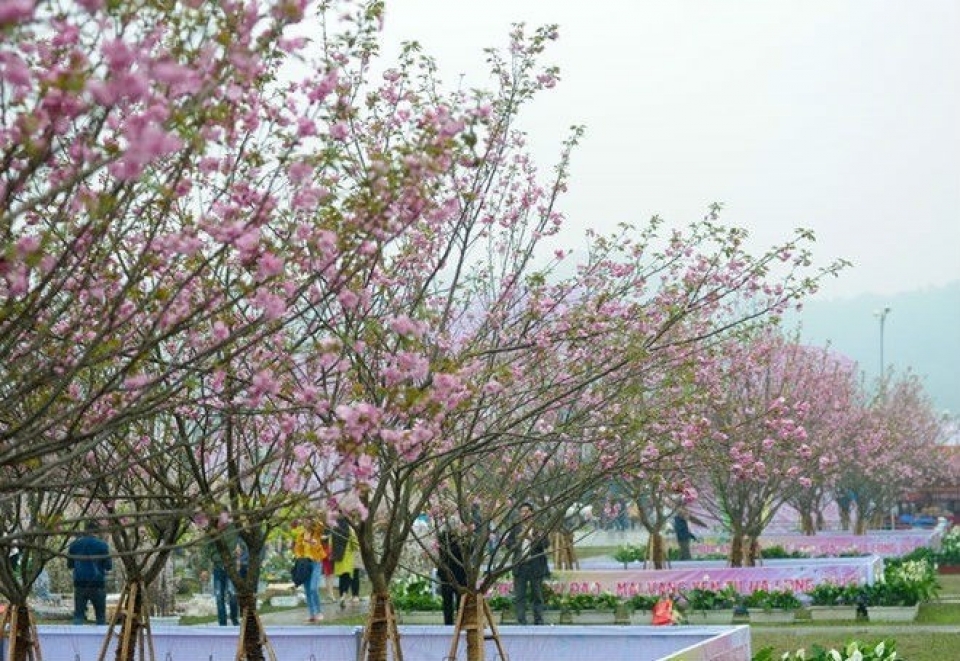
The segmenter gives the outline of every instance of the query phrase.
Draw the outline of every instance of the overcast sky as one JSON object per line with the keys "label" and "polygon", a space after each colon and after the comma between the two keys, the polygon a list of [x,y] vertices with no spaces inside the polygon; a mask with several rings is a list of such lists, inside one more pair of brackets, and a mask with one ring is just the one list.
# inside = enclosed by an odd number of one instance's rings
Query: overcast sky
{"label": "overcast sky", "polygon": [[[821,298],[839,298],[865,293],[889,294],[960,280],[960,1],[956,0],[460,0],[386,0],[385,54],[395,54],[401,40],[418,40],[438,61],[444,81],[455,87],[463,73],[465,86],[487,86],[482,48],[505,45],[511,22],[560,24],[560,38],[545,58],[561,67],[561,83],[532,107],[525,120],[540,162],[549,167],[570,124],[586,124],[588,134],[574,157],[571,189],[563,205],[572,228],[611,228],[621,221],[640,223],[656,214],[679,226],[701,217],[710,202],[725,203],[724,222],[748,227],[759,246],[785,239],[798,226],[816,230],[818,262],[844,256],[856,265],[822,289]],[[575,248],[579,229],[568,239]]]}

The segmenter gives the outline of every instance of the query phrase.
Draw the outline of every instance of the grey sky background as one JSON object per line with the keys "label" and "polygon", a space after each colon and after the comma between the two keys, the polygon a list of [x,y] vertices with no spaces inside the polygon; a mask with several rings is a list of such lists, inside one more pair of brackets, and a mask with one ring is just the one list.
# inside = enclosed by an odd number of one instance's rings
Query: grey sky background
{"label": "grey sky background", "polygon": [[787,238],[797,226],[816,231],[818,263],[844,256],[855,266],[827,284],[817,298],[836,299],[867,293],[890,294],[960,281],[960,0],[592,0],[387,0],[383,54],[394,57],[402,40],[418,40],[436,58],[446,85],[486,86],[488,82],[482,49],[506,44],[511,23],[560,24],[560,40],[547,52],[545,61],[561,66],[561,83],[527,110],[523,122],[542,167],[550,167],[570,124],[585,124],[588,133],[574,157],[571,188],[562,206],[569,219],[565,247],[576,249],[583,228],[611,229],[622,220],[640,224],[656,213],[678,227],[701,217],[711,202],[725,203],[724,222],[749,228],[757,248]]}

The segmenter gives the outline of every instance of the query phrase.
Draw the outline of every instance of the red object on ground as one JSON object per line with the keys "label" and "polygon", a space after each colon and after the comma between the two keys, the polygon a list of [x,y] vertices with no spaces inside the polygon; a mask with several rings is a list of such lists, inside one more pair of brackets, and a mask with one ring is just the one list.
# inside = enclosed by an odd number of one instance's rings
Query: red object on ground
{"label": "red object on ground", "polygon": [[654,606],[652,612],[652,625],[658,626],[663,625],[670,625],[674,624],[673,611],[673,602],[669,599],[660,599]]}

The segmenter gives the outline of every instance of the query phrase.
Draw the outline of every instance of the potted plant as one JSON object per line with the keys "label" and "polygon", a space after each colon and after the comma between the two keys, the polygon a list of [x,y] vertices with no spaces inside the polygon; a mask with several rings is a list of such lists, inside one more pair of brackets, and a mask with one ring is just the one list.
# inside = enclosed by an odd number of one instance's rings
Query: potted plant
{"label": "potted plant", "polygon": [[515,622],[515,616],[513,608],[513,600],[511,595],[497,593],[487,597],[487,603],[492,612],[500,613],[499,619],[501,624]]}
{"label": "potted plant", "polygon": [[611,624],[615,622],[615,615],[621,600],[615,595],[606,592],[601,594],[581,593],[569,595],[561,600],[561,622],[584,624]]}
{"label": "potted plant", "polygon": [[684,596],[687,602],[687,610],[686,615],[688,622],[699,624],[730,624],[733,618],[735,605],[741,597],[732,586],[728,586],[718,591],[696,588],[685,593]]}
{"label": "potted plant", "polygon": [[650,624],[651,620],[653,607],[659,599],[656,595],[638,594],[632,596],[623,602],[629,613],[630,623],[635,624]]}
{"label": "potted plant", "polygon": [[413,575],[396,582],[391,588],[391,601],[395,610],[398,614],[399,622],[405,624],[423,624],[442,623],[442,602],[439,596],[434,594],[431,581],[419,576]]}
{"label": "potted plant", "polygon": [[805,593],[811,598],[811,605],[808,609],[812,620],[856,620],[856,608],[857,598],[861,590],[858,584],[850,584],[843,586],[830,582],[825,582],[819,584]]}
{"label": "potted plant", "polygon": [[543,586],[544,612],[544,621],[549,624],[557,624],[561,622],[563,603],[562,594],[555,590],[551,584],[545,583]]}
{"label": "potted plant", "polygon": [[750,610],[750,619],[752,623],[792,622],[795,618],[796,610],[800,608],[802,604],[797,596],[791,590],[775,590],[769,591],[760,589],[746,597],[745,604]]}
{"label": "potted plant", "polygon": [[918,612],[920,602],[929,600],[936,596],[939,588],[934,567],[927,559],[913,560],[887,559],[882,578],[864,590],[869,619],[873,621],[914,621]]}

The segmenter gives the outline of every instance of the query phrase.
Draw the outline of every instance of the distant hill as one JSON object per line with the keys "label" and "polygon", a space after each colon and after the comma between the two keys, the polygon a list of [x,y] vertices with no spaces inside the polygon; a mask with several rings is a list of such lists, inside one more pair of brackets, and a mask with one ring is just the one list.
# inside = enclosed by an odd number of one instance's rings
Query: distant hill
{"label": "distant hill", "polygon": [[[888,305],[891,309],[884,323],[884,361],[887,369],[901,374],[908,369],[923,377],[927,390],[939,411],[949,411],[952,416],[960,416],[960,280],[941,287],[906,292],[889,296],[869,295],[833,300],[809,300],[800,314],[801,339],[806,343],[821,346],[829,342],[832,348],[858,362],[869,384],[880,374],[880,322],[876,312]],[[796,328],[798,320],[794,317],[787,320],[788,327]]]}

